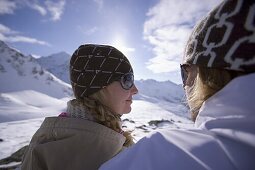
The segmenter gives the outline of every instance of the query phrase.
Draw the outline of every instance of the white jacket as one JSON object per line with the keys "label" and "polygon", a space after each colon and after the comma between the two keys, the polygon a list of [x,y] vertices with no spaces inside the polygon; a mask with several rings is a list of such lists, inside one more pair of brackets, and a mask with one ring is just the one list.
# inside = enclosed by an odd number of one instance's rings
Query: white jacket
{"label": "white jacket", "polygon": [[194,170],[207,169],[227,170],[231,169],[250,170],[255,169],[255,74],[250,74],[245,76],[239,77],[233,80],[220,91],[206,101],[201,108],[195,123],[196,129],[188,130],[172,129],[156,132],[140,140],[137,144],[118,155],[101,166],[100,170],[105,170],[109,169],[114,170],[169,170],[173,169],[178,170],[196,169]]}

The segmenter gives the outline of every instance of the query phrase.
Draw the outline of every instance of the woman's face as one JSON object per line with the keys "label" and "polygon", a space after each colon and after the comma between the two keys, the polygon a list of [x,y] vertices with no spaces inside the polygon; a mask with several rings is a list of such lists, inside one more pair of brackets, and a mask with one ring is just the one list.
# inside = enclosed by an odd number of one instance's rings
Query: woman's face
{"label": "woman's face", "polygon": [[194,81],[197,75],[197,66],[193,65],[185,65],[181,67],[183,67],[183,71],[184,73],[182,74],[185,74],[184,79],[186,80],[183,80],[183,84],[184,88],[187,87],[192,87],[194,83]]}
{"label": "woman's face", "polygon": [[[183,75],[184,73],[183,80],[184,78],[183,82],[183,86],[185,90],[185,92],[187,99],[191,98],[190,97],[191,92],[194,86],[193,87],[198,71],[198,70],[197,66],[193,65],[184,65],[182,69],[183,69],[182,71],[184,72]],[[188,104],[190,108],[194,108],[192,106],[192,103],[189,103],[189,100],[188,100]]]}
{"label": "woman's face", "polygon": [[102,89],[104,93],[104,104],[108,107],[110,108],[113,113],[122,115],[124,113],[128,113],[131,111],[132,97],[133,95],[138,93],[138,90],[134,84],[131,88],[132,89],[127,90],[123,89],[119,81],[115,81],[103,89]]}

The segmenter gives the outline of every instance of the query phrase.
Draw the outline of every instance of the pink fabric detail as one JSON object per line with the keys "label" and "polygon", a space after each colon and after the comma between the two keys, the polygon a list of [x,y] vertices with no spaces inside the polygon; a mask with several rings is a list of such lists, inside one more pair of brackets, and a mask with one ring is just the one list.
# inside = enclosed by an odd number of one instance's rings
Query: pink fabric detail
{"label": "pink fabric detail", "polygon": [[70,117],[70,114],[65,112],[63,112],[58,116],[61,117]]}

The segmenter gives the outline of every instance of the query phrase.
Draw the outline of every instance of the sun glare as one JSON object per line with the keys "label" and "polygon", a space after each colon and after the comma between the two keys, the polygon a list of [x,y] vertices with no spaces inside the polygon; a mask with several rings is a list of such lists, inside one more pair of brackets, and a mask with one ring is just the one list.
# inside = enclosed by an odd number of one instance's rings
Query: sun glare
{"label": "sun glare", "polygon": [[122,52],[124,55],[129,56],[129,53],[134,51],[134,48],[132,48],[128,47],[128,46],[124,39],[120,37],[115,37],[117,38],[113,39],[112,44],[111,42],[112,46],[113,46]]}

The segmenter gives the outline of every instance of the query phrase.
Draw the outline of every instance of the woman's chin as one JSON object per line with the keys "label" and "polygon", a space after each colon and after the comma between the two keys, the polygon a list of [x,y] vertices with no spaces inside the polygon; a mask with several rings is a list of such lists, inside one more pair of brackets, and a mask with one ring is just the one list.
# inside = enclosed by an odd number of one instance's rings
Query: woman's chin
{"label": "woman's chin", "polygon": [[129,107],[129,108],[124,110],[123,114],[129,114],[131,111],[131,107]]}

